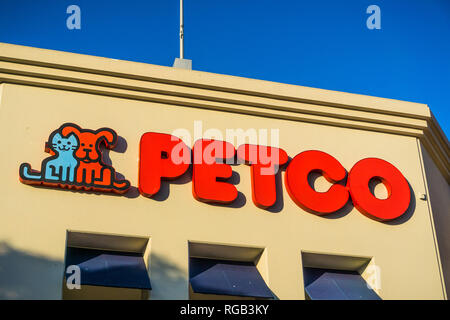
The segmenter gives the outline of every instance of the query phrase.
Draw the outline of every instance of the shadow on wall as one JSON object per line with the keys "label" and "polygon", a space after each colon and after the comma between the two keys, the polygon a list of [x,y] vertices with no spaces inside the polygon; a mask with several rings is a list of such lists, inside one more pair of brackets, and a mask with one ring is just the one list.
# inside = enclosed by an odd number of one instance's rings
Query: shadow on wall
{"label": "shadow on wall", "polygon": [[151,298],[153,300],[161,300],[168,299],[179,300],[188,299],[188,284],[187,271],[184,271],[177,266],[158,255],[152,254],[149,259],[150,271],[150,279],[152,287]]}
{"label": "shadow on wall", "polygon": [[[35,299],[58,300],[62,299],[62,284],[64,272],[64,265],[63,261],[54,260],[31,254],[27,252],[15,249],[5,242],[0,242],[0,300],[11,299]],[[160,256],[152,254],[150,260],[150,277],[152,288],[151,299],[188,299],[188,284],[187,273],[175,265],[169,262]]]}
{"label": "shadow on wall", "polygon": [[0,299],[61,299],[61,287],[64,268],[63,262],[46,258],[15,249],[5,242],[0,242]]}

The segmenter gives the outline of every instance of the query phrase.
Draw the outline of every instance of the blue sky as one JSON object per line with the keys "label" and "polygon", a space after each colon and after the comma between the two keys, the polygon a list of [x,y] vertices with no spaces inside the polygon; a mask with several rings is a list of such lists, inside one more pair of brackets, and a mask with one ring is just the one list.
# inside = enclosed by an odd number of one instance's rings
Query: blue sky
{"label": "blue sky", "polygon": [[[429,105],[447,136],[450,136],[450,0],[236,0],[185,0],[185,58],[193,59],[193,69],[197,70],[376,96],[425,103]],[[0,42],[17,44],[169,66],[178,55],[179,0],[130,0],[124,1],[100,0],[0,0]],[[81,8],[81,30],[70,30],[66,27],[67,7],[74,4]],[[370,30],[366,27],[367,7],[374,4],[381,8],[381,30]]]}

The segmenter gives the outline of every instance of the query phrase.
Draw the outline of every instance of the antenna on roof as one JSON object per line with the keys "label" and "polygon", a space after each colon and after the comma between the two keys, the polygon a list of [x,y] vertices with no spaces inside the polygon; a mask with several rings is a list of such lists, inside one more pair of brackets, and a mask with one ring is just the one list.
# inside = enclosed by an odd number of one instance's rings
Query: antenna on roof
{"label": "antenna on roof", "polygon": [[180,38],[180,59],[184,59],[184,41],[183,36],[184,36],[183,13],[183,0],[180,0]]}
{"label": "antenna on roof", "polygon": [[192,70],[192,60],[186,59],[184,59],[184,27],[183,6],[183,0],[180,0],[180,31],[179,35],[180,39],[180,57],[175,59],[173,66],[173,67],[177,68],[181,68],[185,69]]}

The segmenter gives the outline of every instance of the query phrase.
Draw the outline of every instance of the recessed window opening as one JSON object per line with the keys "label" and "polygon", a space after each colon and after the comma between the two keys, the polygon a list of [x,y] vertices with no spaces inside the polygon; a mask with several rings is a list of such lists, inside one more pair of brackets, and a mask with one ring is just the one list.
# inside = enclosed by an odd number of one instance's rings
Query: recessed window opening
{"label": "recessed window opening", "polygon": [[[375,267],[371,258],[361,257],[343,256],[327,254],[308,253],[302,252],[303,273],[305,296],[306,300],[382,300],[379,295],[366,280],[367,278],[367,271],[368,266]],[[371,277],[381,276],[378,274],[374,273],[369,275]]]}
{"label": "recessed window opening", "polygon": [[265,251],[263,248],[248,247],[241,247],[228,245],[199,243],[189,242],[189,295],[190,299],[273,299],[274,296],[266,282],[263,276],[266,262]]}
{"label": "recessed window opening", "polygon": [[63,284],[63,299],[148,299],[151,288],[150,280],[145,259],[149,238],[117,235],[67,231],[67,244],[65,258],[65,272]]}

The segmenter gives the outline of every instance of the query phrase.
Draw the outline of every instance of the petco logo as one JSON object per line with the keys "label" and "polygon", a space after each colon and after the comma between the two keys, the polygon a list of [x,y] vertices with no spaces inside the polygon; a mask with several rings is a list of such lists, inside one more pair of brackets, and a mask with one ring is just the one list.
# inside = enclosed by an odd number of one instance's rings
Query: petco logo
{"label": "petco logo", "polygon": [[[142,135],[140,142],[139,167],[139,190],[142,195],[152,197],[159,192],[162,180],[179,178],[192,166],[192,193],[196,200],[209,203],[230,204],[238,198],[237,187],[227,181],[233,174],[231,165],[246,163],[251,169],[252,198],[255,206],[266,209],[274,205],[277,198],[277,181],[276,176],[280,174],[280,169],[285,168],[285,187],[292,200],[305,211],[318,215],[326,215],[340,210],[351,200],[354,206],[363,214],[378,221],[393,220],[403,215],[409,207],[411,196],[409,184],[400,171],[389,162],[376,158],[365,158],[355,163],[348,173],[337,159],[323,151],[313,150],[303,151],[289,160],[288,154],[281,148],[259,144],[242,143],[236,148],[232,143],[218,139],[197,138],[193,144],[192,150],[177,136],[164,133],[148,132]],[[45,149],[51,156],[43,160],[40,172],[31,169],[31,165],[27,163],[22,164],[19,171],[20,181],[26,184],[102,192],[126,193],[130,187],[130,181],[117,178],[115,169],[103,161],[101,145],[112,150],[117,144],[117,134],[111,128],[102,128],[95,130],[83,129],[73,123],[67,123],[51,133]],[[332,185],[327,192],[317,192],[309,183],[308,178],[311,172],[320,172]],[[369,184],[374,179],[381,181],[388,191],[387,199],[379,199],[371,192]]]}
{"label": "petco logo", "polygon": [[82,129],[76,125],[71,123],[67,123],[51,133],[48,141],[45,145],[45,151],[51,154],[51,156],[42,161],[40,172],[31,169],[31,166],[27,163],[23,163],[20,167],[20,179],[24,184],[43,185],[53,187],[69,188],[100,191],[110,191],[118,193],[125,193],[130,187],[130,183],[126,180],[117,180],[114,168],[104,163],[100,148],[101,144],[110,149],[114,148],[117,142],[117,135],[112,129],[106,128],[102,128],[95,131],[86,129]]}

